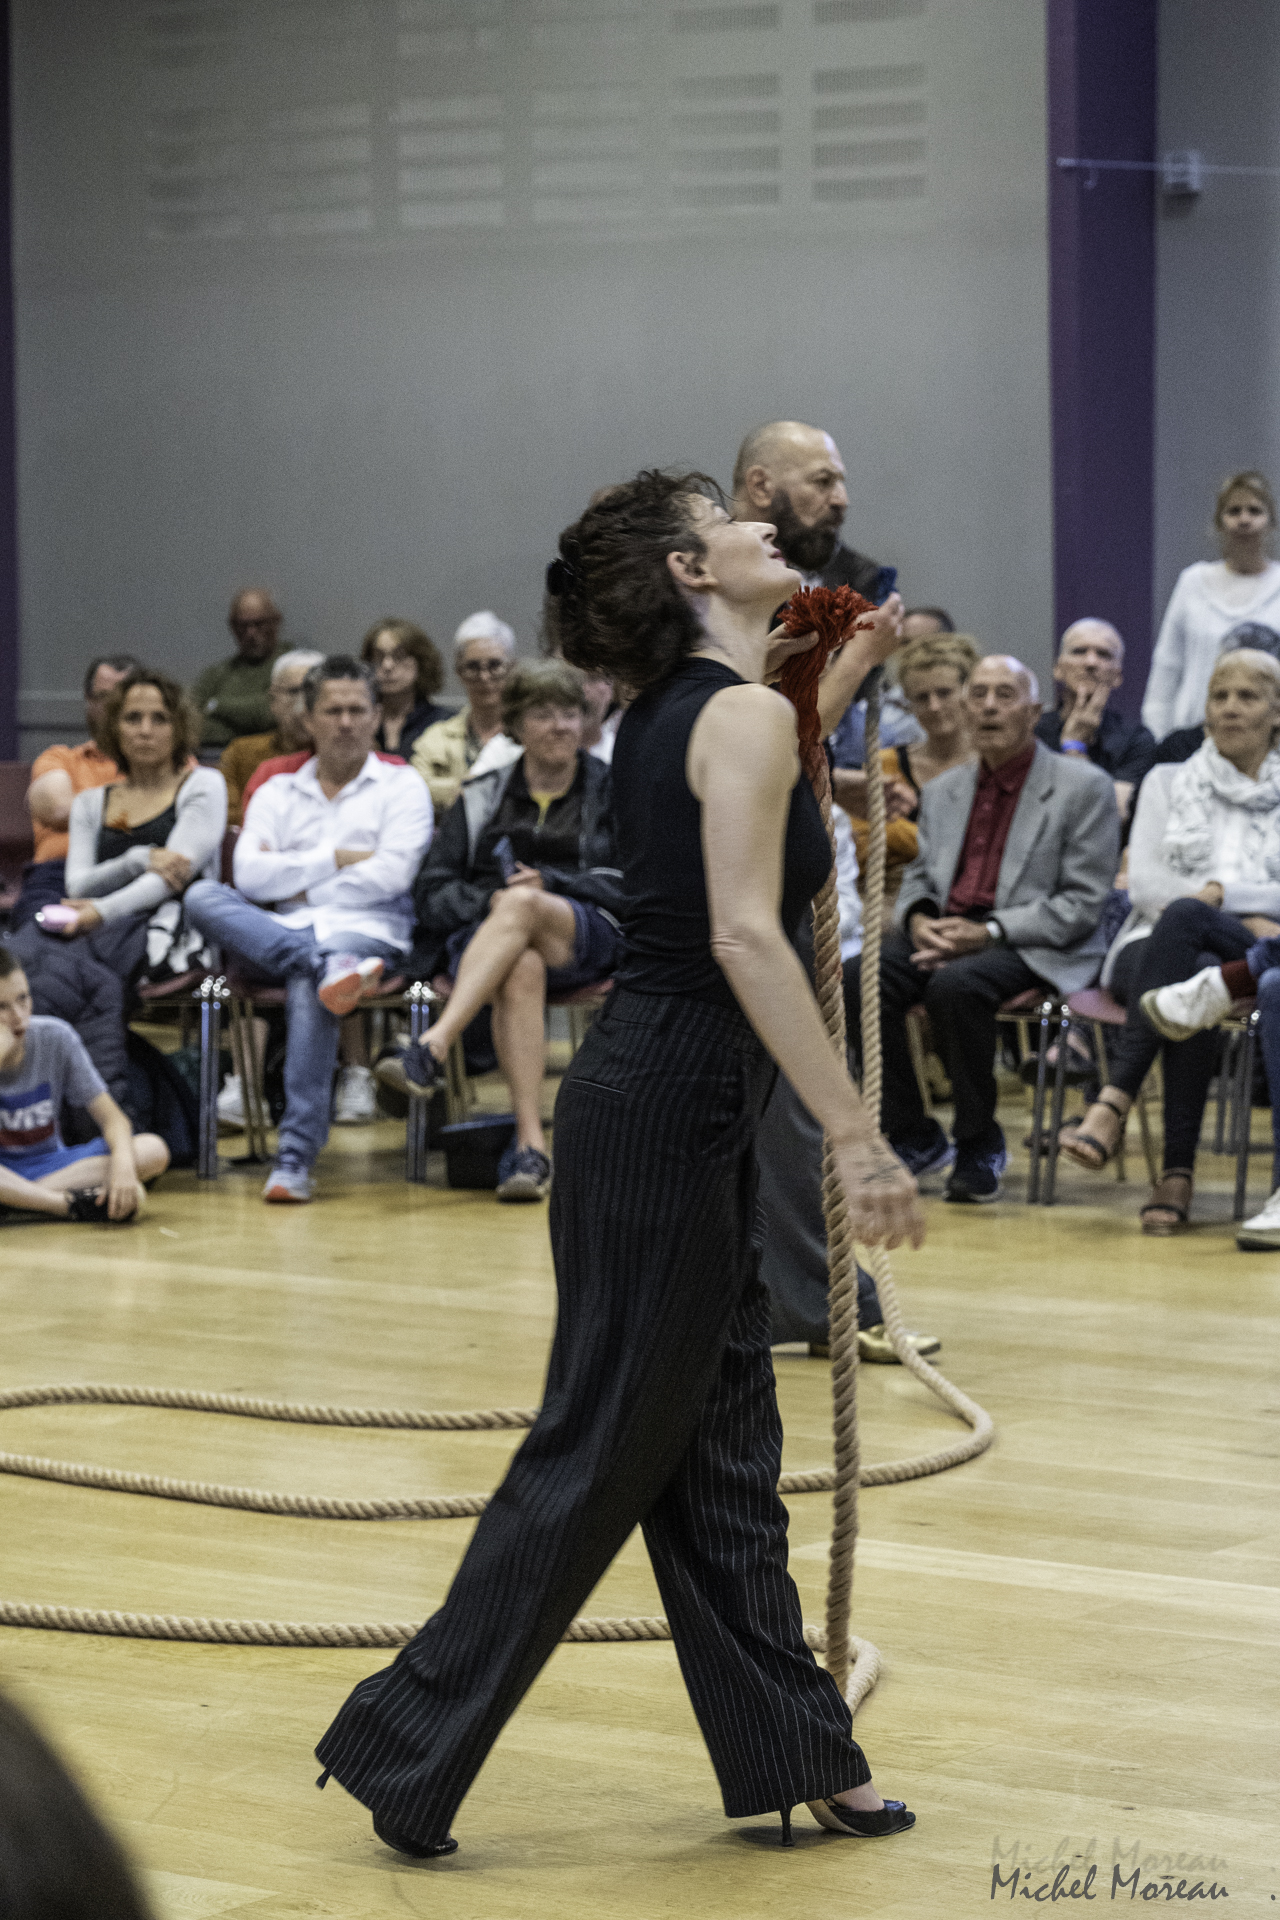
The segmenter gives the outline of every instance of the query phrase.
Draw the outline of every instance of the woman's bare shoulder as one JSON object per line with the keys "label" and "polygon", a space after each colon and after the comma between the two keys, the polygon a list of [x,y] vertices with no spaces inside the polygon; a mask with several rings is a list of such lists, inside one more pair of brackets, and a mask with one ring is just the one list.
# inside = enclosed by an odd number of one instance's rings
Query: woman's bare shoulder
{"label": "woman's bare shoulder", "polygon": [[797,726],[795,709],[787,698],[771,687],[753,683],[744,683],[717,691],[707,702],[695,724],[695,731],[731,731],[740,737],[744,729],[762,739],[774,737],[795,742]]}

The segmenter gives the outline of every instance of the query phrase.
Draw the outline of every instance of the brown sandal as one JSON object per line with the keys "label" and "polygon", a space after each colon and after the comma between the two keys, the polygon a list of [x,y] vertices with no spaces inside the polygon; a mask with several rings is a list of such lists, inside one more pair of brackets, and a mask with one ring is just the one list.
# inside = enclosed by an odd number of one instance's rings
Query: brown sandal
{"label": "brown sandal", "polygon": [[[1115,1114],[1121,1122],[1115,1143],[1109,1148],[1094,1136],[1086,1132],[1079,1125],[1067,1138],[1065,1127],[1059,1131],[1059,1148],[1077,1164],[1093,1172],[1100,1172],[1117,1154],[1123,1139],[1130,1109],[1123,1110],[1100,1094],[1095,1104],[1102,1105]],[[1087,1157],[1082,1148],[1087,1150],[1088,1155],[1097,1157]]]}
{"label": "brown sandal", "polygon": [[[1141,1210],[1140,1217],[1143,1233],[1157,1237],[1168,1237],[1180,1231],[1188,1222],[1193,1183],[1193,1172],[1189,1169],[1166,1169],[1152,1190],[1151,1198]],[[1186,1183],[1186,1205],[1166,1195],[1166,1190],[1175,1182]]]}

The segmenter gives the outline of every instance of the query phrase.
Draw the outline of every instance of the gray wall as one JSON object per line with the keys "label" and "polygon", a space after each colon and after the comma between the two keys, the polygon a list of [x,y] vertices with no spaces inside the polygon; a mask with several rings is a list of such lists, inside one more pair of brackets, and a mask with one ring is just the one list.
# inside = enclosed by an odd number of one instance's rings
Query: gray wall
{"label": "gray wall", "polygon": [[225,602],[247,582],[275,588],[294,637],[347,648],[378,615],[404,612],[442,639],[474,607],[492,605],[534,646],[541,576],[558,531],[597,486],[649,462],[689,461],[727,478],[741,432],[764,418],[793,414],[831,428],[850,466],[850,541],[900,568],[909,599],[946,603],[962,625],[1044,667],[1051,650],[1042,7],[1017,0],[781,0],[777,6],[661,7],[637,0],[226,0],[212,9],[181,0],[17,0],[15,165],[24,717],[27,748],[74,732],[81,665],[91,652],[127,647],[188,678],[226,651]]}
{"label": "gray wall", "polygon": [[[1200,198],[1191,204],[1165,203],[1159,218],[1157,267],[1156,614],[1158,622],[1180,569],[1192,561],[1217,556],[1210,529],[1213,498],[1222,479],[1237,469],[1258,467],[1280,486],[1280,178],[1210,177]],[[1280,167],[1280,9],[1273,0],[1236,0],[1225,10],[1218,0],[1163,0],[1160,19],[1160,151],[1199,149],[1207,161],[1228,165]]]}

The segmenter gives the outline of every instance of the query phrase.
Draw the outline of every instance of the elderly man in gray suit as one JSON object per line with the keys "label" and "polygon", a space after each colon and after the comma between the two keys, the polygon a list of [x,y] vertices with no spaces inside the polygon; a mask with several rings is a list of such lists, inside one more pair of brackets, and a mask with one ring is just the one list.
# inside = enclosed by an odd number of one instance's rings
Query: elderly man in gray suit
{"label": "elderly man in gray suit", "polygon": [[[1101,768],[1049,752],[1033,735],[1042,710],[1035,676],[1010,655],[982,659],[969,680],[966,696],[979,759],[937,776],[924,787],[920,806],[918,855],[902,878],[895,931],[884,943],[880,968],[885,1080],[880,1125],[902,1160],[917,1176],[952,1166],[946,1199],[980,1203],[995,1200],[1008,1155],[996,1114],[996,1010],[1007,999],[1044,983],[1067,994],[1094,982],[1105,951],[1098,924],[1118,866],[1119,821],[1113,785]],[[906,1010],[923,1001],[937,1048],[948,1067],[954,1094],[954,1149],[938,1123],[925,1114],[906,1038]]]}

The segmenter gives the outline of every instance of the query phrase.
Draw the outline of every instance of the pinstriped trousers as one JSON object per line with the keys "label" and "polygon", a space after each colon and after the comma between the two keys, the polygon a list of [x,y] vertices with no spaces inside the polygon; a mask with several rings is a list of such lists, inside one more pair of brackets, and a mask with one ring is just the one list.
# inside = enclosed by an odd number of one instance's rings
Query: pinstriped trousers
{"label": "pinstriped trousers", "polygon": [[776,1492],[783,1443],[770,1355],[770,1299],[760,1280],[754,1132],[776,1070],[740,1012],[693,1000],[615,990],[562,1084],[555,1115],[555,1171],[550,1218],[560,1309],[541,1413],[478,1524],[445,1603],[388,1667],[357,1685],[315,1751],[334,1777],[397,1832],[424,1845],[446,1837],[452,1818],[500,1731],[634,1526],[642,1525],[686,1684],[721,1786],[727,1816],[748,1817],[857,1786],[871,1777],[841,1694],[804,1644],[798,1594],[787,1570],[786,1512]]}

